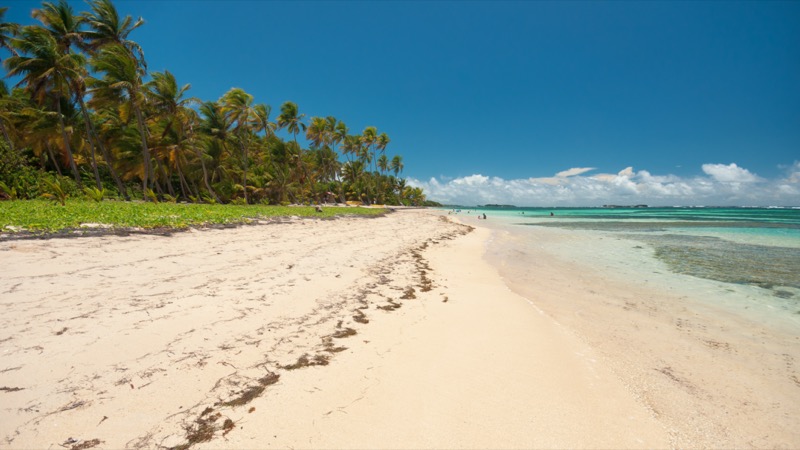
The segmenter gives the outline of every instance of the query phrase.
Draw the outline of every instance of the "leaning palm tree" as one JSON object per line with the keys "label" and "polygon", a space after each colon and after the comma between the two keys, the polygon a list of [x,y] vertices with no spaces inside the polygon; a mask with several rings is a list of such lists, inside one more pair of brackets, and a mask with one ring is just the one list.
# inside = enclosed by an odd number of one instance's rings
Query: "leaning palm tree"
{"label": "leaning palm tree", "polygon": [[134,22],[130,15],[121,20],[119,15],[111,0],[88,0],[91,11],[82,13],[80,21],[88,26],[88,30],[83,32],[84,41],[82,46],[87,50],[95,54],[101,48],[108,45],[119,44],[126,48],[142,67],[146,69],[146,64],[141,46],[127,37],[134,30],[144,24],[144,20],[140,17]]}
{"label": "leaning palm tree", "polygon": [[36,26],[27,26],[22,29],[19,38],[13,39],[12,44],[20,53],[9,58],[4,62],[9,76],[21,76],[22,80],[17,85],[24,84],[26,89],[34,100],[40,105],[53,105],[57,109],[59,126],[61,131],[63,143],[75,181],[80,186],[80,176],[73,156],[62,113],[62,101],[70,99],[70,81],[79,76],[85,65],[85,58],[68,50],[62,53],[56,40],[46,29]]}
{"label": "leaning palm tree", "polygon": [[150,155],[147,140],[147,130],[142,110],[145,100],[142,80],[143,70],[136,60],[125,47],[119,44],[113,44],[104,47],[91,59],[92,70],[103,75],[102,79],[93,79],[90,84],[92,94],[99,99],[105,99],[111,102],[122,100],[128,113],[135,117],[140,136],[143,164],[144,169],[142,179],[143,192],[149,188],[154,180]]}

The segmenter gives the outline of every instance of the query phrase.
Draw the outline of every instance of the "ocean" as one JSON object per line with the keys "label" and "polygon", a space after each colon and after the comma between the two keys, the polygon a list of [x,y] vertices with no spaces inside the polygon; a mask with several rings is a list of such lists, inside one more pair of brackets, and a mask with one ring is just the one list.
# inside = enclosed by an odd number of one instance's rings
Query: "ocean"
{"label": "ocean", "polygon": [[[575,208],[457,207],[446,209],[453,214],[473,216],[487,214],[486,225],[498,226],[516,238],[512,241],[506,238],[507,244],[513,246],[519,258],[506,258],[505,264],[518,264],[545,248],[568,259],[604,269],[633,280],[646,278],[650,283],[660,283],[667,289],[681,289],[695,298],[771,322],[781,321],[800,330],[800,208],[714,208],[710,207],[634,208]],[[536,231],[545,229],[567,230],[582,238],[571,243],[561,241],[546,245],[538,243],[536,248],[527,246]]]}

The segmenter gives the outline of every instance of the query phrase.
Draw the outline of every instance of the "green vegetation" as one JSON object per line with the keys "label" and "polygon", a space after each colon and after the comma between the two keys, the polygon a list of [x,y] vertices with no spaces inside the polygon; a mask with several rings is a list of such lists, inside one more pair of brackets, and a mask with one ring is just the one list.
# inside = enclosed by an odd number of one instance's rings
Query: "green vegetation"
{"label": "green vegetation", "polygon": [[[283,103],[274,118],[272,106],[258,102],[244,90],[233,87],[213,102],[189,97],[190,84],[180,85],[171,72],[148,72],[143,49],[129,37],[145,21],[119,16],[111,0],[87,0],[89,10],[77,14],[65,0],[44,3],[31,14],[38,24],[25,26],[3,21],[7,7],[0,7],[0,52],[10,55],[2,62],[8,74],[21,80],[11,91],[0,82],[0,199],[36,199],[44,195],[62,204],[67,200],[85,196],[101,203],[103,199],[139,199],[153,203],[182,201],[196,203],[268,204],[279,205],[354,201],[369,204],[422,205],[426,199],[421,189],[408,186],[400,174],[404,168],[402,156],[385,154],[391,138],[370,125],[359,134],[350,131],[344,122],[332,116],[307,118],[291,100]],[[304,149],[297,137],[302,134],[310,146]],[[275,134],[282,130],[287,140]]]}
{"label": "green vegetation", "polygon": [[385,213],[386,209],[349,207],[333,208],[323,208],[323,212],[317,212],[314,207],[291,207],[260,205],[225,205],[191,204],[111,201],[97,202],[90,200],[74,200],[68,199],[64,207],[54,206],[52,202],[44,200],[14,201],[0,202],[0,232],[9,232],[23,230],[38,233],[47,233],[80,228],[82,224],[97,224],[119,228],[168,228],[181,229],[191,226],[250,223],[254,220],[293,216],[308,217],[331,217],[345,215],[373,216]]}

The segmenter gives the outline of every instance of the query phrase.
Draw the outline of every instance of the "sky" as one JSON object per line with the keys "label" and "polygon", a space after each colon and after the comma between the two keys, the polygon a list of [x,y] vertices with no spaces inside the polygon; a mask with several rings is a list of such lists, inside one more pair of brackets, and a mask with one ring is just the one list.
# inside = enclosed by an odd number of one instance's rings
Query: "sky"
{"label": "sky", "polygon": [[[503,203],[524,206],[597,206],[605,204],[696,205],[800,205],[800,2],[502,1],[319,1],[117,0],[119,12],[145,18],[146,23],[130,36],[142,45],[150,71],[170,70],[181,84],[191,84],[190,95],[213,101],[233,87],[241,87],[277,112],[284,101],[294,101],[307,117],[332,115],[345,122],[353,134],[373,125],[391,137],[387,155],[402,154],[408,183],[425,189],[428,198],[449,204]],[[30,10],[41,3],[27,0],[9,0],[6,20],[31,24]],[[77,12],[88,9],[83,1],[70,1]]]}

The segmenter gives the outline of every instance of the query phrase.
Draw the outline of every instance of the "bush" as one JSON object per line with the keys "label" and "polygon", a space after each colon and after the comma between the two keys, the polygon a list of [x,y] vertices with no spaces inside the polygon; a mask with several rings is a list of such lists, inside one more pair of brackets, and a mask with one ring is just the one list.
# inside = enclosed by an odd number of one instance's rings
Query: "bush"
{"label": "bush", "polygon": [[39,197],[42,192],[39,188],[42,178],[46,173],[37,169],[33,166],[34,160],[22,152],[10,150],[5,141],[0,140],[0,181],[4,186],[3,191],[7,192],[1,197],[8,198],[12,197],[11,192],[15,193],[14,197],[21,199],[30,199]]}

